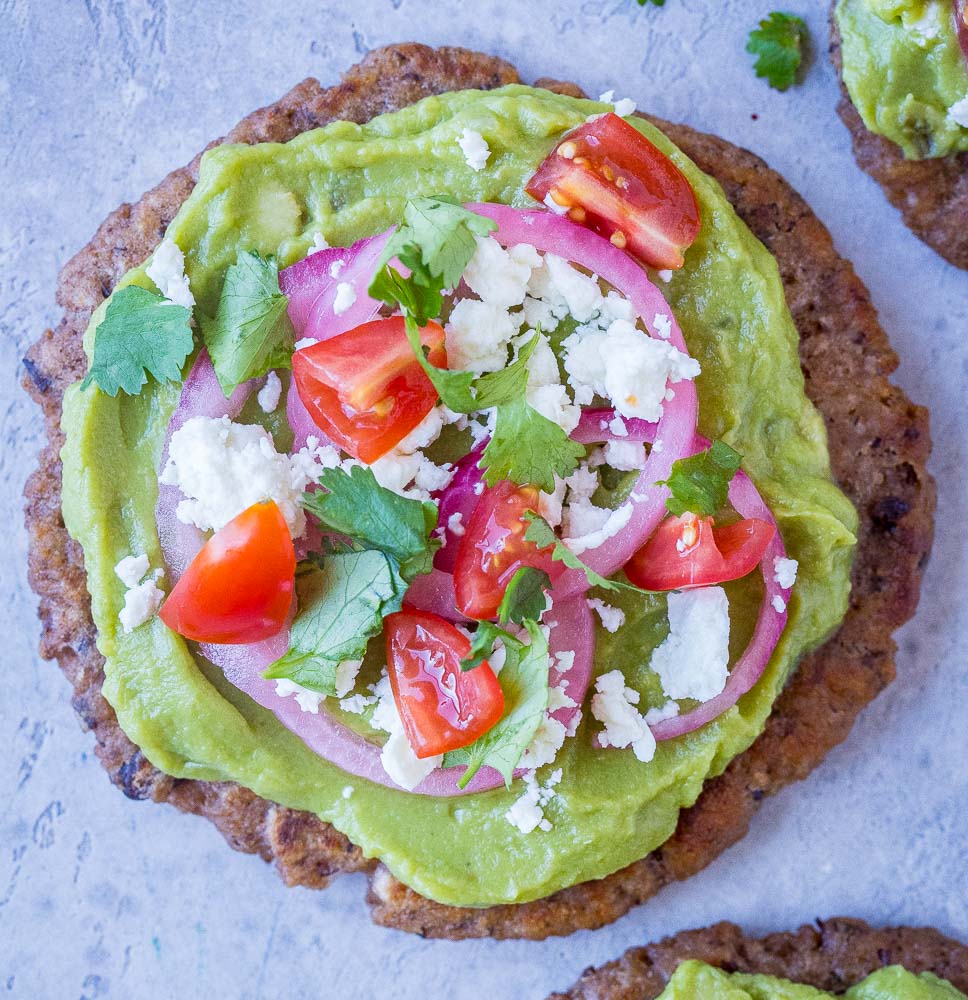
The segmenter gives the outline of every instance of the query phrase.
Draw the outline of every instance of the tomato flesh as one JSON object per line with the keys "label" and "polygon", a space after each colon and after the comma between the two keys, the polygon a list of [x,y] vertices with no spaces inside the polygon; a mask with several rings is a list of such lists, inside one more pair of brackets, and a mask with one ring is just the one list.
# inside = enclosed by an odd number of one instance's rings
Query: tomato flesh
{"label": "tomato flesh", "polygon": [[456,604],[461,613],[470,618],[480,620],[494,618],[509,583],[515,572],[523,566],[531,566],[545,571],[553,582],[564,570],[563,564],[552,559],[552,547],[541,549],[524,537],[529,523],[523,519],[526,512],[538,510],[538,489],[528,486],[519,486],[509,481],[502,481],[482,494],[467,525],[458,550],[454,570]]}
{"label": "tomato flesh", "polygon": [[294,547],[287,524],[275,502],[267,501],[252,505],[215,533],[205,544],[185,571],[160,609],[159,616],[170,629],[194,641],[227,644],[254,643],[277,634],[286,623],[293,600],[296,562]]}
{"label": "tomato flesh", "polygon": [[[299,396],[314,422],[335,444],[354,457],[369,464],[394,447],[425,418],[437,401],[436,390],[414,355],[406,336],[403,316],[369,322],[337,336],[297,351],[293,354],[293,375]],[[429,360],[438,367],[447,367],[443,328],[431,321],[421,332],[421,341],[429,350]]]}
{"label": "tomato flesh", "polygon": [[637,586],[654,591],[678,590],[711,585],[745,577],[758,565],[775,533],[775,526],[759,519],[750,518],[722,527],[715,527],[712,517],[700,518],[688,513],[680,517],[667,518],[645,544],[624,567],[628,579]]}
{"label": "tomato flesh", "polygon": [[548,196],[575,221],[592,229],[654,268],[675,269],[684,266],[683,252],[693,243],[700,229],[700,215],[695,195],[686,178],[670,159],[636,129],[613,112],[586,123],[566,135],[545,160],[525,188],[530,195],[543,203]]}
{"label": "tomato flesh", "polygon": [[384,618],[388,671],[395,702],[411,747],[417,757],[423,759],[467,746],[492,728],[500,719],[504,710],[504,695],[497,678],[486,660],[468,672],[461,671],[460,663],[470,652],[470,640],[444,619],[431,613],[406,608]]}

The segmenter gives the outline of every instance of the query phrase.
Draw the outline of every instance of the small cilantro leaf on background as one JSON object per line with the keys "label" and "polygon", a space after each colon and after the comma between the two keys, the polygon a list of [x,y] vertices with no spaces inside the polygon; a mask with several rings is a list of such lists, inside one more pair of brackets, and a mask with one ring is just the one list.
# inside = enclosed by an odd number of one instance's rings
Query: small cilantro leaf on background
{"label": "small cilantro leaf on background", "polygon": [[785,91],[796,82],[796,76],[803,57],[803,49],[809,37],[806,23],[799,17],[787,13],[773,12],[750,33],[746,50],[757,57],[754,67],[757,77],[766,77],[770,86],[780,91]]}
{"label": "small cilantro leaf on background", "polygon": [[434,554],[441,542],[431,534],[437,526],[438,511],[435,504],[401,496],[379,485],[371,469],[355,465],[349,472],[339,468],[323,470],[318,480],[323,490],[303,495],[302,506],[322,521],[323,526],[340,535],[346,536],[359,548],[381,551],[395,561],[403,578],[409,583],[420,574],[430,572]]}
{"label": "small cilantro leaf on background", "polygon": [[485,620],[477,623],[477,627],[471,638],[471,647],[469,653],[461,662],[461,670],[466,672],[478,666],[485,660],[489,659],[493,652],[495,642],[500,639],[506,648],[516,650],[523,645],[519,639],[492,622]]}
{"label": "small cilantro leaf on background", "polygon": [[675,516],[681,516],[687,512],[703,517],[713,516],[727,501],[729,484],[740,465],[742,456],[723,441],[716,441],[708,449],[688,458],[675,461],[668,480],[655,484],[668,486],[673,495],[666,502],[667,509]]}
{"label": "small cilantro leaf on background", "polygon": [[238,253],[237,262],[227,268],[215,319],[201,321],[202,336],[210,355],[220,384],[227,398],[240,383],[264,374],[273,368],[290,367],[294,341],[294,330],[287,313],[288,297],[280,291],[277,262],[271,258],[264,258],[257,253],[243,250]]}
{"label": "small cilantro leaf on background", "polygon": [[528,620],[525,624],[531,639],[529,646],[518,642],[518,649],[505,643],[508,656],[499,677],[505,700],[505,713],[496,725],[468,747],[445,753],[443,767],[466,765],[466,770],[457,783],[460,788],[466,787],[481,766],[486,765],[499,770],[509,788],[515,770],[537,731],[548,705],[549,689],[549,653],[547,640],[536,622]]}
{"label": "small cilantro leaf on background", "polygon": [[666,0],[636,0],[640,6],[644,6],[651,3],[653,5],[660,7],[664,6]]}
{"label": "small cilantro leaf on background", "polygon": [[498,620],[505,625],[509,623],[522,624],[528,619],[538,621],[547,607],[547,593],[551,588],[551,580],[545,571],[529,566],[523,566],[513,574],[498,608]]}
{"label": "small cilantro leaf on background", "polygon": [[296,582],[299,612],[292,623],[289,651],[262,674],[267,679],[287,679],[328,696],[336,696],[337,669],[341,661],[363,659],[370,638],[381,633],[383,616],[400,610],[406,587],[391,559],[384,553],[372,550],[329,555],[299,575]]}
{"label": "small cilantro leaf on background", "polygon": [[137,395],[146,383],[149,375],[161,383],[181,380],[181,368],[194,347],[190,321],[191,313],[187,308],[172,304],[161,295],[136,285],[129,285],[115,291],[111,297],[104,316],[95,331],[93,358],[90,368],[80,386],[83,391],[93,382],[104,392],[113,397],[121,390],[130,395]]}

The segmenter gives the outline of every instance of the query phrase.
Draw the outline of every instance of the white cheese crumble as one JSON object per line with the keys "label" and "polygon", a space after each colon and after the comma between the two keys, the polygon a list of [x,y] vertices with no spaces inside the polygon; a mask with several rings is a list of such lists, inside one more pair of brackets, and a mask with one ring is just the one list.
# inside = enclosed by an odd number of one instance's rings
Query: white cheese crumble
{"label": "white cheese crumble", "polygon": [[362,665],[362,659],[357,660],[344,660],[339,663],[336,670],[335,684],[336,698],[342,698],[351,692],[355,684],[356,678]]}
{"label": "white cheese crumble", "polygon": [[255,503],[271,498],[277,503],[294,537],[299,537],[305,532],[306,518],[299,501],[308,483],[318,477],[320,470],[340,465],[339,453],[330,446],[319,446],[315,438],[308,439],[306,446],[293,456],[278,453],[268,432],[260,426],[235,423],[224,416],[220,418],[192,417],[171,436],[167,463],[159,479],[160,483],[177,487],[186,496],[177,506],[176,515],[182,523],[193,524],[201,530],[217,530]]}
{"label": "white cheese crumble", "polygon": [[644,716],[636,709],[640,699],[639,692],[626,686],[624,676],[620,670],[613,670],[597,677],[595,687],[596,692],[592,699],[591,708],[593,717],[604,725],[599,738],[602,747],[625,748],[631,746],[637,759],[646,764],[654,758],[656,743]]}
{"label": "white cheese crumble", "polygon": [[657,272],[659,279],[665,283],[671,282],[673,275],[673,271],[670,269],[662,269]]}
{"label": "white cheese crumble", "polygon": [[521,759],[519,767],[533,770],[548,764],[553,763],[566,738],[566,730],[564,725],[547,713],[542,719],[531,742]]}
{"label": "white cheese crumble", "polygon": [[349,697],[342,698],[339,703],[342,710],[352,714],[361,715],[365,712],[368,707],[376,704],[378,699],[374,696],[369,696],[361,694],[356,694]]}
{"label": "white cheese crumble", "polygon": [[333,305],[333,311],[335,315],[340,315],[348,310],[356,301],[356,292],[352,284],[347,282],[340,282],[337,287]]}
{"label": "white cheese crumble", "polygon": [[313,236],[312,246],[307,254],[308,256],[331,247],[324,235],[320,232],[316,232]]}
{"label": "white cheese crumble", "polygon": [[610,441],[605,444],[604,452],[605,462],[613,468],[619,471],[631,471],[643,469],[646,459],[644,443],[620,441]]}
{"label": "white cheese crumble", "polygon": [[331,263],[328,270],[331,278],[337,279],[339,275],[346,265],[346,260],[339,258]]}
{"label": "white cheese crumble", "polygon": [[165,237],[155,250],[146,268],[146,274],[155,284],[163,296],[174,304],[192,309],[195,303],[184,269],[184,254],[172,239]]}
{"label": "white cheese crumble", "polygon": [[465,127],[456,141],[468,166],[476,172],[481,171],[485,166],[490,155],[490,149],[480,132]]}
{"label": "white cheese crumble", "polygon": [[464,535],[466,530],[463,524],[463,513],[459,511],[452,514],[448,517],[447,526],[448,531],[453,535],[459,537]]}
{"label": "white cheese crumble", "polygon": [[147,575],[150,564],[147,554],[137,556],[129,555],[120,560],[114,568],[115,573],[125,586],[129,588],[134,587]]}
{"label": "white cheese crumble", "polygon": [[663,340],[670,340],[672,331],[671,319],[669,315],[661,313],[657,313],[654,317],[653,324],[655,328],[656,336]]}
{"label": "white cheese crumble", "polygon": [[543,200],[543,204],[555,214],[561,216],[566,215],[569,210],[568,206],[560,205],[554,198],[551,192],[549,191]]}
{"label": "white cheese crumble", "polygon": [[615,114],[624,118],[632,115],[636,109],[636,102],[628,98],[624,98],[614,103]]}
{"label": "white cheese crumble", "polygon": [[349,799],[353,795],[355,790],[353,786],[346,785],[342,790],[342,797],[345,799]]}
{"label": "white cheese crumble", "polygon": [[589,549],[597,548],[625,528],[633,513],[632,503],[627,503],[613,510],[597,507],[586,501],[572,503],[565,511],[564,523],[567,534],[561,541],[577,556]]}
{"label": "white cheese crumble", "polygon": [[420,450],[437,441],[445,421],[445,408],[438,406],[431,410],[420,424],[393,449],[369,465],[379,484],[399,495],[425,501],[431,499],[431,493],[444,489],[455,474],[451,464],[436,465]]}
{"label": "white cheese crumble", "polygon": [[549,688],[548,712],[553,713],[562,709],[577,707],[577,703],[567,694],[567,684],[563,682],[555,686]]}
{"label": "white cheese crumble", "polygon": [[318,342],[315,338],[309,337],[305,337],[296,341],[294,345],[294,350],[300,350],[312,346]]}
{"label": "white cheese crumble", "polygon": [[779,595],[775,595],[772,600],[772,606],[777,613],[781,614],[785,612],[787,607],[785,600]]}
{"label": "white cheese crumble", "polygon": [[151,577],[141,582],[148,572],[150,564],[147,555],[143,554],[139,556],[128,556],[120,560],[114,568],[115,573],[127,589],[124,598],[124,604],[118,616],[124,632],[129,633],[152,618],[156,614],[164,599],[164,594],[157,586],[157,581],[162,575],[162,570],[156,570]]}
{"label": "white cheese crumble", "polygon": [[543,786],[539,784],[534,770],[524,774],[525,793],[511,805],[504,817],[523,834],[528,834],[537,829],[547,832],[552,829],[552,825],[544,816],[543,807],[547,806],[556,794],[554,790],[562,778],[562,769],[555,769]]}
{"label": "white cheese crumble", "polygon": [[257,395],[257,402],[263,412],[268,413],[274,412],[278,406],[280,401],[282,389],[282,385],[278,375],[273,370],[267,374],[265,383],[259,391]]}
{"label": "white cheese crumble", "polygon": [[610,633],[615,633],[625,624],[626,618],[625,613],[622,609],[613,607],[607,604],[599,598],[593,598],[588,601],[589,606],[597,613],[604,628]]}
{"label": "white cheese crumble", "polygon": [[798,564],[797,560],[777,556],[774,560],[773,564],[774,574],[774,581],[784,589],[789,590],[794,586],[797,576]]}
{"label": "white cheese crumble", "polygon": [[394,783],[410,792],[442,763],[442,755],[421,759],[416,757],[407,739],[393,696],[389,679],[385,673],[373,689],[379,700],[370,722],[373,727],[389,733],[389,737],[381,753],[381,762],[387,774]]}
{"label": "white cheese crumble", "polygon": [[727,596],[722,587],[705,587],[668,594],[669,635],[653,652],[650,667],[658,675],[667,696],[673,699],[687,698],[705,702],[721,693],[726,684],[728,673],[730,621]]}
{"label": "white cheese crumble", "polygon": [[479,374],[504,368],[507,364],[509,343],[517,331],[506,308],[499,304],[466,298],[456,304],[445,327],[448,364],[456,369],[471,371]]}
{"label": "white cheese crumble", "polygon": [[602,103],[614,104],[614,89],[610,89],[599,96],[598,100]]}
{"label": "white cheese crumble", "polygon": [[289,679],[283,678],[275,680],[275,693],[281,697],[287,697],[294,696],[301,711],[312,714],[318,714],[320,705],[326,696],[303,686]]}
{"label": "white cheese crumble", "polygon": [[951,106],[948,111],[948,116],[957,124],[968,129],[968,94],[965,97]]}
{"label": "white cheese crumble", "polygon": [[506,251],[496,239],[477,237],[476,249],[463,274],[463,279],[474,293],[483,301],[506,309],[523,303],[533,268],[541,261],[534,262],[538,254],[532,246],[522,243]]}

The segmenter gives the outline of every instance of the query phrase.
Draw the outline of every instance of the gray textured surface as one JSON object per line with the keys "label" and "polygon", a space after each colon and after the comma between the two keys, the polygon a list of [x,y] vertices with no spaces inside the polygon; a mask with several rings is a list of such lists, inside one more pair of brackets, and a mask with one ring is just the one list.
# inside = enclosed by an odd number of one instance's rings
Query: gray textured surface
{"label": "gray textured surface", "polygon": [[[6,678],[0,697],[0,994],[21,997],[445,997],[541,997],[634,943],[726,917],[757,931],[791,927],[818,916],[847,912],[871,920],[928,923],[968,939],[968,709],[968,612],[965,391],[968,380],[968,276],[949,267],[909,235],[873,184],[854,168],[846,134],[834,113],[837,83],[825,56],[825,3],[792,0],[790,7],[806,15],[819,49],[802,87],[779,96],[754,78],[743,50],[745,33],[774,6],[767,0],[668,0],[667,7],[642,9],[632,0],[521,3],[383,0],[315,4],[173,0],[0,0],[0,319],[2,523],[11,529],[0,572]],[[308,74],[329,82],[371,46],[413,38],[433,44],[462,44],[505,55],[528,77],[551,75],[577,79],[594,94],[613,86],[661,115],[716,132],[763,155],[804,193],[867,283],[903,361],[898,378],[914,399],[931,404],[940,495],[937,541],[918,618],[902,632],[898,681],[862,716],[851,737],[810,780],[765,804],[747,839],[702,874],[601,932],[541,943],[429,942],[371,926],[362,899],[363,879],[347,878],[323,893],[286,889],[260,860],[232,853],[210,825],[160,806],[131,803],[109,785],[70,709],[67,685],[55,667],[37,658],[33,597],[26,588],[20,490],[39,443],[37,414],[13,381],[26,346],[58,316],[52,296],[57,269],[120,201],[134,198],[252,108],[266,104]]]}

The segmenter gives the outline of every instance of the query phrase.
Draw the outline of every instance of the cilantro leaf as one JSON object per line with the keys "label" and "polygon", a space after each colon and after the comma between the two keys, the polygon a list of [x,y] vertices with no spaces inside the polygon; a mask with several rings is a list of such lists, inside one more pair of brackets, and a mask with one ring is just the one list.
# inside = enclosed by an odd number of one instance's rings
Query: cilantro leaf
{"label": "cilantro leaf", "polygon": [[401,575],[409,583],[418,575],[431,571],[434,554],[441,541],[431,535],[437,525],[438,510],[435,504],[400,496],[379,485],[370,467],[354,466],[348,472],[339,468],[323,470],[318,480],[323,490],[303,495],[302,506],[314,515],[329,529],[350,539],[359,548],[382,551],[397,564]]}
{"label": "cilantro leaf", "polygon": [[780,91],[785,91],[796,82],[796,76],[803,57],[803,48],[809,37],[806,23],[799,17],[787,13],[773,12],[750,33],[746,51],[758,57],[754,65],[756,76],[766,78],[770,86]]}
{"label": "cilantro leaf", "polygon": [[742,456],[723,441],[715,441],[710,448],[688,458],[674,461],[669,479],[656,484],[668,486],[673,495],[666,501],[667,508],[674,516],[681,516],[688,511],[702,517],[714,515],[727,501],[729,484],[739,467]]}
{"label": "cilantro leaf", "polygon": [[528,646],[515,639],[509,643],[501,634],[507,650],[507,658],[498,678],[505,696],[505,713],[496,725],[468,747],[445,753],[443,767],[466,765],[466,769],[457,784],[465,788],[482,765],[492,766],[501,773],[509,787],[514,771],[532,740],[544,716],[549,696],[549,653],[547,640],[537,623],[529,620],[525,622],[531,641]]}
{"label": "cilantro leaf", "polygon": [[128,285],[113,292],[103,318],[96,328],[92,364],[80,387],[83,391],[94,381],[101,390],[113,397],[121,390],[130,395],[137,395],[151,374],[159,383],[180,380],[182,366],[193,349],[193,335],[189,324],[191,313],[187,308],[172,304],[161,295],[136,285]]}
{"label": "cilantro leaf", "polygon": [[227,398],[240,383],[276,368],[290,366],[294,342],[294,330],[287,313],[288,297],[280,291],[277,264],[273,258],[263,258],[257,253],[243,250],[238,253],[237,262],[227,269],[215,319],[202,321],[202,335],[210,355],[220,384]]}
{"label": "cilantro leaf", "polygon": [[477,627],[471,638],[471,647],[469,653],[461,662],[461,670],[466,672],[475,668],[492,655],[495,642],[499,639],[504,643],[506,649],[518,649],[522,644],[518,638],[487,619],[477,623]]}
{"label": "cilantro leaf", "polygon": [[665,0],[638,0],[639,6],[644,6],[650,3],[656,6],[660,7],[664,6]]}
{"label": "cilantro leaf", "polygon": [[405,329],[407,337],[416,357],[432,383],[444,405],[458,413],[471,413],[481,408],[472,390],[477,380],[473,372],[467,371],[442,369],[432,364],[428,359],[420,340],[420,334],[417,322],[411,315],[405,314]]}
{"label": "cilantro leaf", "polygon": [[525,539],[534,543],[541,548],[552,547],[552,559],[563,563],[567,568],[580,571],[584,573],[590,585],[613,591],[628,591],[644,594],[653,593],[627,582],[611,580],[602,576],[588,566],[559,539],[552,528],[544,518],[533,512],[529,511],[524,513],[524,519],[530,522],[525,534]]}
{"label": "cilantro leaf", "polygon": [[328,696],[335,696],[337,669],[341,661],[363,659],[369,638],[380,633],[384,616],[400,610],[407,584],[401,578],[393,561],[384,553],[374,550],[331,554],[298,576],[296,581],[299,611],[292,624],[289,651],[262,674],[267,679],[287,679]]}
{"label": "cilantro leaf", "polygon": [[498,618],[502,625],[511,622],[521,625],[527,619],[538,621],[547,607],[547,593],[551,588],[551,580],[545,571],[529,566],[522,566],[514,574],[509,582],[498,608]]}
{"label": "cilantro leaf", "polygon": [[584,446],[572,440],[560,426],[536,411],[523,397],[498,407],[495,429],[479,463],[485,470],[485,480],[489,486],[506,478],[516,483],[534,485],[546,492],[553,492],[555,486],[554,477],[567,478],[574,470],[585,453]]}

